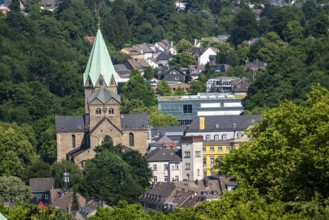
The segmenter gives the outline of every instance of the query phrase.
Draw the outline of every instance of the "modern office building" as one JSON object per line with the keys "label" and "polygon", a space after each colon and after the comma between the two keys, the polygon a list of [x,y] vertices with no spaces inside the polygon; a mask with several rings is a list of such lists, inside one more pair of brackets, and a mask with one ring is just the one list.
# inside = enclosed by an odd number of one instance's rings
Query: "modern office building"
{"label": "modern office building", "polygon": [[196,116],[208,116],[231,115],[239,115],[243,112],[243,108],[241,100],[244,96],[240,95],[236,95],[219,93],[198,93],[197,95],[183,96],[166,96],[158,97],[158,108],[165,114],[171,114],[179,120],[182,125],[189,125]]}

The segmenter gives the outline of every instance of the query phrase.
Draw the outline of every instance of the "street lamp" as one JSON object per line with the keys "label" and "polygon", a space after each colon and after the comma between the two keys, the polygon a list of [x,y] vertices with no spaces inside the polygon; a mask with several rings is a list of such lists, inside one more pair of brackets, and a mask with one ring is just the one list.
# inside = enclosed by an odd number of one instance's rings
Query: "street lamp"
{"label": "street lamp", "polygon": [[69,174],[66,170],[65,168],[64,176],[65,190],[66,191],[68,191],[68,186],[67,185],[69,182]]}

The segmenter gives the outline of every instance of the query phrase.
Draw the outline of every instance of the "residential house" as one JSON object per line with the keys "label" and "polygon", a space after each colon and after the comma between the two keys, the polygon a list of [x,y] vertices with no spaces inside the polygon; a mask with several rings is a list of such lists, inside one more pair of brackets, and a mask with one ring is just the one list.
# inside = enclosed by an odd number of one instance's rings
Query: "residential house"
{"label": "residential house", "polygon": [[240,95],[227,94],[219,93],[198,93],[197,95],[179,96],[158,96],[158,108],[165,114],[172,114],[183,125],[189,125],[196,116],[227,115],[240,115],[243,111],[243,107],[241,101],[243,97]]}
{"label": "residential house", "polygon": [[178,11],[185,11],[186,5],[186,3],[184,1],[180,0],[175,0],[175,4],[177,12]]}
{"label": "residential house", "polygon": [[247,63],[245,64],[244,69],[245,70],[250,70],[252,73],[253,78],[254,78],[259,70],[266,70],[267,64],[267,63],[259,61],[254,61],[256,62]]}
{"label": "residential house", "polygon": [[154,45],[150,44],[142,43],[144,44],[137,44],[132,46],[132,48],[138,52],[140,54],[142,54],[144,59],[147,60],[149,58],[153,57],[154,52],[155,54],[155,49]]}
{"label": "residential house", "polygon": [[195,118],[187,129],[185,135],[188,136],[203,136],[203,145],[204,175],[206,176],[213,175],[213,166],[217,157],[225,154],[229,152],[233,148],[238,148],[241,141],[247,140],[244,131],[248,128],[254,123],[259,120],[260,120],[261,116],[257,115],[233,115],[229,116],[203,116]]}
{"label": "residential house", "polygon": [[229,93],[235,94],[237,95],[246,96],[248,89],[251,84],[250,80],[244,77],[243,78],[231,77],[216,77],[218,78],[209,79],[206,83],[206,91],[208,92]]}
{"label": "residential house", "polygon": [[[222,72],[220,73],[227,72],[229,68],[229,65],[227,64],[218,64],[214,63],[216,64],[210,64],[210,70],[217,72]],[[211,57],[210,58],[211,60]]]}
{"label": "residential house", "polygon": [[150,67],[150,66],[146,60],[144,59],[128,59],[127,61],[126,59],[125,65],[127,68],[128,69],[132,71],[133,70],[137,70],[143,74],[144,74],[145,70],[149,67]]}
{"label": "residential house", "polygon": [[165,51],[158,53],[155,58],[158,65],[158,67],[164,66],[168,66],[169,62],[173,59],[174,56],[172,54]]}
{"label": "residential house", "polygon": [[217,37],[213,36],[214,37],[205,37],[200,39],[202,40],[199,40],[195,39],[194,42],[194,47],[196,47],[200,48],[202,46],[202,42],[204,41],[208,41],[211,45],[214,44],[218,43],[221,44],[225,43],[228,40],[229,36],[230,35],[218,35]]}
{"label": "residential house", "polygon": [[164,136],[168,137],[169,138],[176,143],[176,148],[179,149],[180,149],[181,143],[181,136],[183,136],[187,126],[185,125],[180,125],[178,126],[166,126],[150,127],[150,135],[151,139],[150,142],[153,143],[158,142],[161,137]]}
{"label": "residential house", "polygon": [[205,65],[190,65],[189,64],[188,69],[189,76],[191,80],[195,80],[199,78],[199,76],[201,73],[202,72],[205,70]]}
{"label": "residential house", "polygon": [[7,16],[10,11],[10,8],[3,4],[0,4],[0,13],[1,13],[5,16]]}
{"label": "residential house", "polygon": [[51,189],[50,192],[51,196],[51,200],[50,207],[53,207],[57,209],[65,212],[72,213],[72,211],[78,211],[76,210],[72,210],[72,206],[74,198],[74,197],[75,195],[77,200],[79,207],[84,205],[86,204],[86,200],[83,196],[78,193],[77,192],[74,196],[74,192],[70,191],[66,191],[62,189]]}
{"label": "residential house", "polygon": [[33,197],[32,202],[32,203],[37,204],[41,202],[46,205],[48,205],[50,202],[50,190],[53,189],[54,185],[54,178],[30,178],[29,181],[29,185],[31,188]]}
{"label": "residential house", "polygon": [[152,188],[139,197],[139,200],[144,208],[144,209],[165,210],[171,211],[178,207],[184,208],[185,207],[193,207],[205,201],[218,200],[218,196],[222,194],[225,191],[229,191],[236,187],[237,183],[230,178],[225,176],[220,176],[218,177],[214,176],[212,177],[208,177],[202,180],[188,181],[183,181],[165,182],[167,183],[160,182],[153,184]]}
{"label": "residential house", "polygon": [[168,82],[183,82],[183,84],[186,80],[186,74],[185,74],[177,68],[175,67],[170,67],[172,68],[160,70],[158,73],[158,77],[160,80],[164,80]]}
{"label": "residential house", "polygon": [[117,65],[113,65],[115,70],[118,74],[120,77],[120,82],[123,83],[128,81],[130,77],[131,73],[131,70],[127,68],[127,66],[123,64],[115,64]]}
{"label": "residential house", "polygon": [[175,150],[173,146],[167,146],[163,147],[157,147],[159,148],[153,150],[149,153],[146,156],[147,161],[149,166],[152,170],[153,174],[153,182],[161,182],[178,181],[182,180],[182,166],[181,159],[178,155],[176,149]]}
{"label": "residential house", "polygon": [[169,53],[173,55],[176,55],[177,53],[176,49],[173,45],[173,43],[168,41],[168,40],[165,39],[155,43],[154,46],[158,51],[164,51]]}
{"label": "residential house", "polygon": [[111,209],[113,208],[107,205],[102,201],[99,201],[91,200],[83,206],[80,206],[79,209],[74,216],[75,219],[78,220],[84,220],[96,214],[99,207],[105,208],[109,208]]}
{"label": "residential house", "polygon": [[127,54],[134,59],[142,59],[144,58],[143,54],[142,54],[138,51],[132,47],[127,47],[120,50],[121,53]]}
{"label": "residential house", "polygon": [[160,68],[159,67],[159,66],[158,62],[155,58],[151,57],[149,58],[146,59],[146,60],[150,66],[154,69]]}
{"label": "residential house", "polygon": [[212,56],[210,55],[216,56],[219,51],[217,48],[212,47],[209,47],[205,48],[192,48],[188,50],[192,55],[196,57],[197,61],[197,65],[206,65],[210,60],[209,56]]}

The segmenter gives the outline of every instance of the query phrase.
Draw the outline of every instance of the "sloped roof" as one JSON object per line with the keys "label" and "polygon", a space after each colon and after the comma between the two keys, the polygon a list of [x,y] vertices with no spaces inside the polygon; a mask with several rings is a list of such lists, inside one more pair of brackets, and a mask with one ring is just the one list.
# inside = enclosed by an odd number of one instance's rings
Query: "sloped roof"
{"label": "sloped roof", "polygon": [[32,192],[46,192],[53,188],[54,184],[54,178],[30,178],[29,181],[29,185],[31,188]]}
{"label": "sloped roof", "polygon": [[5,218],[0,212],[0,220],[7,220],[6,216]]}
{"label": "sloped roof", "polygon": [[[253,122],[255,122],[261,118],[261,116],[259,115],[228,115],[226,116],[201,116],[204,117],[205,129],[201,131],[203,132],[212,131],[212,132],[221,131],[243,131],[248,128],[251,124]],[[192,122],[190,126],[187,130],[186,133],[196,132],[200,132],[200,117],[196,117]]]}
{"label": "sloped roof", "polygon": [[89,77],[91,81],[94,86],[95,86],[100,76],[102,75],[105,82],[108,88],[110,84],[113,77],[116,84],[119,77],[115,70],[105,43],[104,39],[100,30],[101,29],[98,29],[91,53],[90,54],[89,58],[84,74],[84,84],[85,86],[88,79]]}
{"label": "sloped roof", "polygon": [[152,162],[169,161],[181,161],[181,159],[176,153],[174,149],[170,148],[164,148],[160,147],[150,152],[146,157],[148,162]]}
{"label": "sloped roof", "polygon": [[170,58],[174,58],[172,57],[174,56],[169,53],[165,51],[161,52],[156,58],[156,60],[159,60],[157,61],[162,60],[169,60]]}
{"label": "sloped roof", "polygon": [[148,129],[148,125],[147,114],[145,113],[142,113],[138,114],[122,114],[121,117],[121,126],[123,130],[128,129]]}
{"label": "sloped roof", "polygon": [[90,103],[96,99],[97,99],[103,103],[104,104],[108,103],[111,99],[113,99],[120,103],[121,103],[121,99],[119,95],[116,94],[109,89],[104,87],[101,88],[95,92],[89,97],[88,98],[88,103]]}
{"label": "sloped roof", "polygon": [[89,120],[89,116],[85,115],[86,116],[56,116],[55,118],[55,122],[56,132],[84,132],[86,127]]}

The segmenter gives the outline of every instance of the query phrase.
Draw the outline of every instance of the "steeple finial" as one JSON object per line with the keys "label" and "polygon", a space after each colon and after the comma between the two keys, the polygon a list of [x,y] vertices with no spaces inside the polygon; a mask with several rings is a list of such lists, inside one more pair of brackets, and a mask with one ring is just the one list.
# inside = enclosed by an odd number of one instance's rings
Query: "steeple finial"
{"label": "steeple finial", "polygon": [[100,16],[97,16],[97,24],[99,30],[101,25],[101,20]]}

